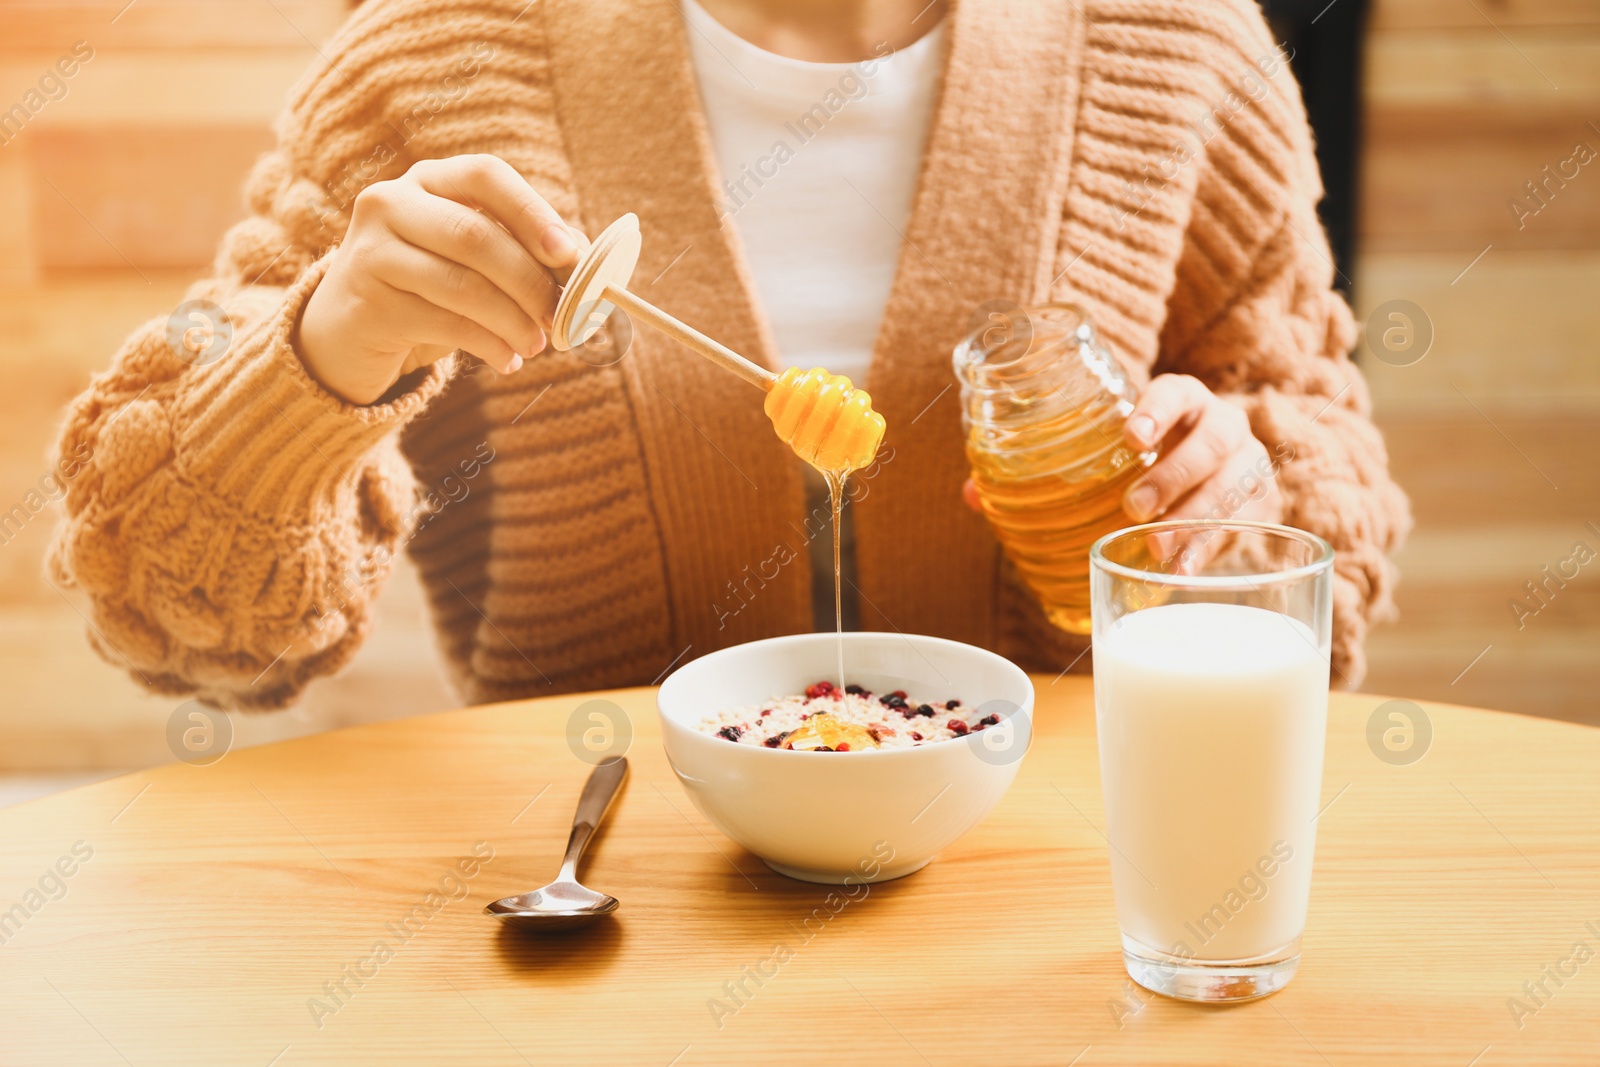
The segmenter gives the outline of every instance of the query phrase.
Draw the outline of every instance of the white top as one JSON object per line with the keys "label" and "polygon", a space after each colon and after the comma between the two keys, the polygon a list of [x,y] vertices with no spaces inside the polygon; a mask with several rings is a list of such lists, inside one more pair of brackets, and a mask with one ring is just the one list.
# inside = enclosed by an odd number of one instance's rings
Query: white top
{"label": "white top", "polygon": [[692,58],[722,179],[722,222],[735,225],[784,366],[823,367],[864,386],[872,347],[888,297],[912,201],[942,66],[943,23],[897,53],[882,45],[881,57],[853,64],[804,62],[766,52],[728,31],[693,0],[682,0]]}

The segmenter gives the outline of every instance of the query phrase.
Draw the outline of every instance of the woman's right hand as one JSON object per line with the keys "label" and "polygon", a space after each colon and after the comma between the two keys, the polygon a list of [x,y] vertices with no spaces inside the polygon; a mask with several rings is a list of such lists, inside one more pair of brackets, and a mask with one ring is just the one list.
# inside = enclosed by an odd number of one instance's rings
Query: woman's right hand
{"label": "woman's right hand", "polygon": [[402,177],[369,185],[355,199],[350,227],[301,315],[295,347],[306,368],[323,386],[354,404],[369,404],[383,397],[401,377],[460,348],[507,375],[542,348],[560,292],[551,270],[573,266],[583,241],[507,162],[489,154],[417,162]]}

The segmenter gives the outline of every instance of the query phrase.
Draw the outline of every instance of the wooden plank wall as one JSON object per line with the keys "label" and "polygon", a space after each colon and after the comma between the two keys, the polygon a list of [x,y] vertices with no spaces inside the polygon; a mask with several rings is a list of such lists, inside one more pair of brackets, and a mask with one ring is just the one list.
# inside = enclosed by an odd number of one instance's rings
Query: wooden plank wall
{"label": "wooden plank wall", "polygon": [[1600,23],[1600,3],[1583,0],[1380,0],[1369,31],[1358,312],[1363,318],[1388,301],[1410,300],[1433,324],[1433,348],[1408,367],[1365,359],[1397,474],[1412,496],[1419,525],[1400,561],[1402,621],[1373,635],[1368,689],[1600,722],[1593,695],[1600,683],[1600,562],[1552,593],[1538,615],[1517,617],[1512,599],[1537,607],[1523,585],[1569,557],[1579,540],[1599,552],[1600,499],[1600,299]]}
{"label": "wooden plank wall", "polygon": [[[1505,602],[1566,552],[1600,514],[1600,482],[1591,465],[1600,426],[1600,168],[1584,166],[1521,226],[1507,203],[1583,143],[1600,146],[1600,2],[1561,0],[1379,0],[1371,27],[1358,315],[1398,298],[1420,306],[1434,325],[1433,350],[1408,368],[1366,359],[1398,472],[1416,500],[1419,528],[1403,555],[1402,622],[1373,635],[1371,689],[1592,720],[1600,623],[1593,573],[1584,572],[1519,632]],[[0,127],[0,352],[9,387],[0,393],[0,496],[10,504],[37,482],[61,409],[136,324],[175,306],[185,285],[211,258],[219,232],[240,213],[239,181],[263,146],[283,97],[346,14],[344,0],[0,0],[0,111],[32,98],[43,103],[20,129]],[[87,650],[78,609],[39,577],[50,521],[42,514],[0,550],[0,668],[10,681],[0,705],[0,770],[132,766],[169,759],[162,732],[175,701],[149,697]],[[294,714],[238,721],[247,742],[448,706],[412,573],[402,572],[385,598],[378,633],[349,673],[318,686]],[[58,83],[46,80],[77,48],[93,53]]]}

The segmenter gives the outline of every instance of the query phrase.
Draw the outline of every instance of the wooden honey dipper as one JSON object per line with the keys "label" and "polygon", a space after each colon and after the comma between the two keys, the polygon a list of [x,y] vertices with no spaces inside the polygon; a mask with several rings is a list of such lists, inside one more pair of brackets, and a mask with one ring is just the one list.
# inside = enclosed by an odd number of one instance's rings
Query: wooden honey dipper
{"label": "wooden honey dipper", "polygon": [[604,323],[614,306],[623,308],[632,316],[766,392],[764,409],[779,436],[806,462],[827,473],[862,469],[872,462],[885,431],[884,418],[872,409],[870,394],[854,387],[848,378],[817,368],[803,371],[791,367],[777,376],[652,305],[626,289],[640,256],[641,238],[637,217],[630,212],[617,219],[598,236],[566,277],[550,331],[552,347],[564,351],[580,346]]}

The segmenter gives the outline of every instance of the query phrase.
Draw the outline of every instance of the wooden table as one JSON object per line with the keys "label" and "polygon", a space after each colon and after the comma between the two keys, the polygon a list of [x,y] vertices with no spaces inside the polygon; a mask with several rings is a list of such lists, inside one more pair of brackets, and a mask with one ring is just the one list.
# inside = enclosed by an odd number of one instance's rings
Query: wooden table
{"label": "wooden table", "polygon": [[[1131,987],[1122,970],[1111,896],[1088,681],[1039,678],[1038,738],[1009,794],[987,820],[923,871],[830,911],[827,888],[782,879],[708,826],[683,795],[660,751],[650,689],[605,693],[632,717],[632,777],[586,867],[587,880],[623,900],[615,920],[566,938],[529,939],[481,914],[484,903],[551,877],[587,767],[567,747],[567,717],[590,694],[475,708],[233,752],[211,766],[168,765],[0,811],[0,909],[23,903],[0,932],[0,1063],[8,1065],[637,1064],[647,1067],[778,1063],[1259,1064],[1430,1063],[1452,1067],[1597,1062],[1600,1049],[1600,731],[1554,722],[1429,703],[1432,743],[1419,761],[1386,763],[1368,746],[1368,722],[1384,697],[1336,694],[1332,706],[1316,871],[1302,970],[1285,992],[1256,1003],[1213,1009],[1160,999]],[[71,877],[44,877],[65,856]]]}

